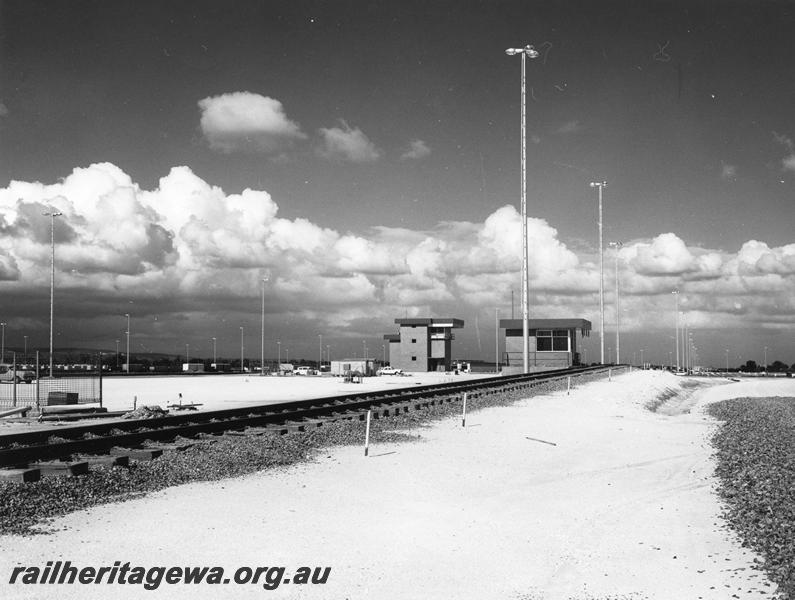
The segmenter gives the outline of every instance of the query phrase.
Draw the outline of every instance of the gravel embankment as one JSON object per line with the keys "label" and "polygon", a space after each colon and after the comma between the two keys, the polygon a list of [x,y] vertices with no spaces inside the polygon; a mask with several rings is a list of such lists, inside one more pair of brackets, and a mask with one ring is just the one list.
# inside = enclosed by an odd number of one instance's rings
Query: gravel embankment
{"label": "gravel embankment", "polygon": [[[365,423],[359,421],[346,421],[327,424],[311,432],[284,435],[242,436],[226,436],[217,440],[202,440],[182,452],[170,451],[155,461],[134,463],[128,468],[97,468],[86,475],[74,478],[46,478],[34,483],[3,483],[0,487],[0,534],[28,535],[43,532],[41,525],[49,519],[100,504],[123,501],[172,486],[198,481],[212,481],[279,467],[310,459],[321,448],[334,445],[363,444]],[[384,419],[372,420],[370,437],[372,443],[392,441],[416,441],[422,438],[416,430],[425,423],[461,412],[461,403],[451,403]],[[565,388],[564,380],[536,385],[530,390],[486,395],[468,402],[468,412],[491,406],[507,405],[527,396]],[[577,377],[576,384],[603,378],[595,375]]]}
{"label": "gravel embankment", "polygon": [[723,401],[709,406],[709,413],[723,422],[713,439],[718,454],[716,473],[720,481],[719,493],[726,505],[725,517],[740,536],[744,544],[765,558],[760,566],[778,586],[782,598],[795,600],[795,398],[740,398]]}

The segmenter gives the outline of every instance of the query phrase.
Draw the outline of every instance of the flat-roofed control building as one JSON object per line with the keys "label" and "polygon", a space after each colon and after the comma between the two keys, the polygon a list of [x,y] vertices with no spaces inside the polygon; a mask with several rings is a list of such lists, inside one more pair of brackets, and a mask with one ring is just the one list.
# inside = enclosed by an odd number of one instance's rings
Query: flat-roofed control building
{"label": "flat-roofed control building", "polygon": [[453,318],[397,318],[394,322],[399,325],[399,333],[384,335],[384,339],[389,342],[390,365],[408,372],[446,371],[451,370],[451,342],[455,338],[451,330],[464,327],[464,320]]}
{"label": "flat-roofed control building", "polygon": [[[528,319],[529,339],[528,363],[530,371],[535,371],[566,368],[580,364],[579,348],[583,337],[590,336],[591,322],[584,319],[564,318],[562,319]],[[503,373],[510,374],[523,372],[523,328],[522,319],[500,319],[499,324],[500,328],[505,330],[504,349],[502,355]]]}

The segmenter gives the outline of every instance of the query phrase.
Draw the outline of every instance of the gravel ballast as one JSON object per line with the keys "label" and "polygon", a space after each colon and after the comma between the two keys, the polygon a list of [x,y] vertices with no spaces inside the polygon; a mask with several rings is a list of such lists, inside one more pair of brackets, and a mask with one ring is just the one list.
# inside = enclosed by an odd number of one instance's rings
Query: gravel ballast
{"label": "gravel ballast", "polygon": [[720,496],[726,503],[725,517],[742,538],[744,544],[764,557],[760,565],[778,585],[782,598],[795,599],[795,398],[736,398],[711,405],[708,413],[724,422],[712,440],[718,452],[716,473],[720,480]]}

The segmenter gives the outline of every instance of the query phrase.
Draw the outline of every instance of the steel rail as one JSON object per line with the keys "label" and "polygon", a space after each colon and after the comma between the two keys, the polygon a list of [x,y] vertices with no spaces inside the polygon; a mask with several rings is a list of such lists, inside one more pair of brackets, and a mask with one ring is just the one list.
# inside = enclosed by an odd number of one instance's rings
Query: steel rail
{"label": "steel rail", "polygon": [[[147,419],[108,422],[4,435],[0,437],[0,467],[16,466],[40,460],[56,459],[76,454],[91,454],[106,453],[116,446],[135,447],[146,441],[166,441],[181,437],[193,437],[200,433],[214,433],[244,429],[252,426],[277,425],[379,407],[416,403],[434,402],[433,398],[456,396],[465,391],[472,392],[521,387],[530,387],[538,383],[604,371],[608,369],[600,366],[541,372],[527,375],[503,376],[392,390],[351,394],[204,412]],[[65,440],[50,441],[54,437]]]}

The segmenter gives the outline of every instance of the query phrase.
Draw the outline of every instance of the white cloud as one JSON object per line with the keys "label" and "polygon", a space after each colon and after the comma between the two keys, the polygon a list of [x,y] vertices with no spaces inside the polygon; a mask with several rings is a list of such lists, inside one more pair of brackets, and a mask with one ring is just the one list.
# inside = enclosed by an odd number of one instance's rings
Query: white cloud
{"label": "white cloud", "polygon": [[[395,317],[410,314],[456,315],[498,307],[507,314],[512,289],[519,298],[521,259],[521,219],[514,206],[502,206],[478,222],[446,221],[424,230],[380,226],[365,232],[344,234],[302,218],[280,218],[277,204],[267,191],[247,189],[232,195],[196,176],[188,167],[173,167],[152,190],[143,190],[115,165],[102,163],[76,169],[57,184],[12,181],[0,194],[0,288],[7,310],[35,310],[28,298],[49,296],[49,220],[40,214],[49,206],[65,214],[55,220],[57,275],[62,315],[78,315],[88,301],[97,315],[116,315],[127,301],[150,305],[159,315],[190,313],[215,323],[220,315],[249,315],[258,305],[260,279],[268,272],[268,310],[279,314],[279,323],[316,321],[343,329],[367,318],[389,327]],[[647,330],[660,327],[660,315],[672,311],[670,290],[681,289],[683,309],[706,328],[734,328],[795,321],[795,243],[776,247],[751,239],[735,252],[695,247],[671,232],[626,243],[618,252],[623,307],[627,310],[626,327]],[[534,315],[598,318],[599,263],[596,249],[575,253],[560,237],[558,231],[543,219],[528,219],[531,302]],[[606,305],[612,306],[612,268],[605,272]],[[606,257],[611,268],[616,251],[609,250]]]}
{"label": "white cloud", "polygon": [[401,158],[405,160],[408,159],[418,160],[426,157],[431,154],[431,150],[424,141],[417,139],[410,142],[409,149],[402,154]]}
{"label": "white cloud", "polygon": [[0,102],[0,117],[4,117],[8,115],[9,113],[7,106],[1,101]]}
{"label": "white cloud", "polygon": [[319,131],[323,143],[318,149],[318,153],[323,157],[330,160],[358,163],[374,162],[380,158],[381,153],[377,148],[359,128],[352,128],[343,120],[340,127],[322,128]]}
{"label": "white cloud", "polygon": [[201,112],[200,127],[207,141],[212,149],[227,153],[238,151],[252,151],[270,153],[276,153],[290,143],[307,138],[298,124],[286,117],[282,102],[272,98],[249,92],[233,92],[205,98],[197,102]]}
{"label": "white cloud", "polygon": [[680,275],[687,273],[695,269],[695,260],[693,255],[682,240],[673,233],[666,233],[658,236],[648,244],[639,244],[634,247],[635,255],[631,260],[632,265],[638,273],[649,276]]}

